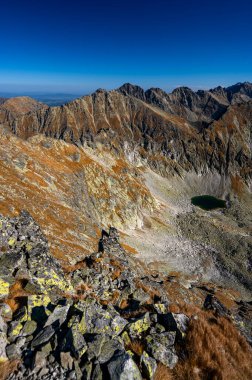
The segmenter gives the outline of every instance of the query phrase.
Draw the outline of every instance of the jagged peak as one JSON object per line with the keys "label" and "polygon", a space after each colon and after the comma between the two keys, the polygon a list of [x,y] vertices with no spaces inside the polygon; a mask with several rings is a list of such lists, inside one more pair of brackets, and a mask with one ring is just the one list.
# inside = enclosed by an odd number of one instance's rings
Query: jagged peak
{"label": "jagged peak", "polygon": [[134,85],[130,83],[126,83],[117,89],[117,91],[125,95],[128,95],[133,96],[139,99],[144,100],[145,100],[145,93],[144,89],[137,85]]}
{"label": "jagged peak", "polygon": [[149,88],[148,90],[146,90],[145,94],[149,94],[153,92],[160,94],[166,94],[164,95],[168,94],[162,89],[157,87],[153,87]]}
{"label": "jagged peak", "polygon": [[195,94],[195,92],[190,88],[186,86],[182,86],[175,88],[172,92],[172,94],[183,93],[191,93]]}

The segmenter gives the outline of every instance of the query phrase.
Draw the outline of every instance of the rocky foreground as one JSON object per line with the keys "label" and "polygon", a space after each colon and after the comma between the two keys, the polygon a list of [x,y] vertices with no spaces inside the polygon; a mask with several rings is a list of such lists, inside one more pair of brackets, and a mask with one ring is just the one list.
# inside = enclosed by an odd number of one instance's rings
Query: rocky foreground
{"label": "rocky foreground", "polygon": [[[48,243],[35,221],[27,212],[23,211],[18,218],[0,217],[0,378],[5,379],[136,379],[170,379],[174,378],[215,379],[235,379],[248,379],[252,377],[251,324],[251,304],[239,301],[239,295],[225,289],[209,284],[203,284],[192,278],[185,278],[170,274],[165,276],[150,270],[123,249],[119,242],[118,231],[111,227],[108,233],[103,230],[97,251],[73,266],[61,267],[59,263],[50,253]],[[197,336],[197,347],[190,347]]]}

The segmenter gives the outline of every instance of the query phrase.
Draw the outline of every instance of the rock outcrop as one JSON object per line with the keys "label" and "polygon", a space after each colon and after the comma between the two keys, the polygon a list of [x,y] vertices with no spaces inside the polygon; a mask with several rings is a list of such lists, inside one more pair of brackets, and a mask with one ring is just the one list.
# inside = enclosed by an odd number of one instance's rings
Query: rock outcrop
{"label": "rock outcrop", "polygon": [[[126,252],[119,243],[118,231],[111,227],[108,233],[103,231],[98,250],[79,263],[78,268],[64,273],[58,262],[50,255],[47,242],[36,223],[27,212],[22,212],[20,216],[15,218],[1,218],[0,293],[0,362],[19,360],[17,370],[8,377],[9,380],[26,379],[120,379],[153,379],[159,363],[171,369],[175,368],[180,356],[180,351],[175,346],[183,346],[191,318],[184,314],[171,312],[168,285],[172,283],[171,278],[151,273]],[[230,312],[216,299],[208,295],[204,305],[209,310],[220,313],[222,317],[232,318],[237,327],[250,339],[248,320]],[[212,290],[203,287],[197,298],[203,300],[208,291],[212,294]],[[195,296],[200,288],[200,284],[194,283],[195,291],[191,290],[191,296]],[[19,289],[19,293],[15,293],[17,281],[22,285]],[[12,315],[9,305],[14,309]],[[181,296],[186,293],[181,289]]]}

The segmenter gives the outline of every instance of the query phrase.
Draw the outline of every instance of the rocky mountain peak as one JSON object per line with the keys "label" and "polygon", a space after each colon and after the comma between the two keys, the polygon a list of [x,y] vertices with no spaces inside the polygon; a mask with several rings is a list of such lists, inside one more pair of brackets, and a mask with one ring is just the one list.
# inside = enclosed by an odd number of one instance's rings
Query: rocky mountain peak
{"label": "rocky mountain peak", "polygon": [[125,84],[120,87],[119,87],[117,91],[121,92],[122,94],[127,95],[133,96],[139,99],[144,101],[145,99],[145,93],[144,89],[143,89],[139,86],[128,83],[125,83]]}
{"label": "rocky mountain peak", "polygon": [[30,112],[34,112],[42,108],[46,109],[48,106],[42,103],[37,101],[34,99],[30,97],[24,96],[19,96],[21,97],[10,98],[6,100],[2,103],[1,108],[9,112],[17,114],[26,114]]}

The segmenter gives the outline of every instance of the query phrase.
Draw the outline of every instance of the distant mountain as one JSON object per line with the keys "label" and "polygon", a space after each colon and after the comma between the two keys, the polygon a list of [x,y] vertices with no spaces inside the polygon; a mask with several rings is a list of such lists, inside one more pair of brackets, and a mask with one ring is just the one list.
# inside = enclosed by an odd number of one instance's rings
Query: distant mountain
{"label": "distant mountain", "polygon": [[66,94],[60,93],[56,93],[54,94],[40,94],[35,96],[35,99],[40,102],[42,102],[48,105],[49,106],[60,106],[65,104],[79,97],[75,94]]}
{"label": "distant mountain", "polygon": [[165,111],[185,118],[189,121],[196,125],[203,125],[217,119],[222,116],[227,109],[229,105],[247,102],[252,98],[252,84],[248,82],[240,83],[226,88],[220,87],[215,88],[208,91],[200,90],[196,92],[187,87],[180,87],[176,89],[170,94],[158,88],[152,88],[144,92],[144,90],[139,87],[126,83],[117,90],[124,94],[130,95],[161,108]]}
{"label": "distant mountain", "polygon": [[19,116],[31,112],[35,112],[42,108],[46,108],[46,104],[45,106],[44,104],[39,102],[32,98],[23,96],[25,97],[18,97],[6,99],[2,102],[1,106],[1,110],[3,110],[10,113],[10,114]]}

